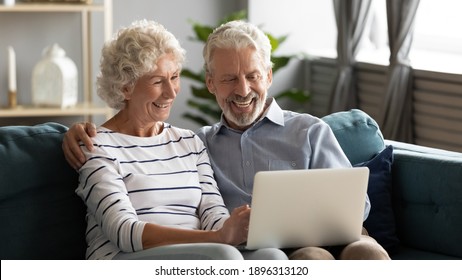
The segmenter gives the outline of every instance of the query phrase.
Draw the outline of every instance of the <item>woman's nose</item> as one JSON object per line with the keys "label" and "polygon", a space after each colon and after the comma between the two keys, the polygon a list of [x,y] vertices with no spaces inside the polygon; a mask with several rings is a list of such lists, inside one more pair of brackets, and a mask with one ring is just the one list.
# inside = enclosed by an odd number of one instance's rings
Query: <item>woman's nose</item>
{"label": "woman's nose", "polygon": [[178,90],[179,90],[177,85],[174,83],[170,81],[168,82],[167,82],[163,90],[163,96],[166,98],[172,98],[172,99],[176,97]]}

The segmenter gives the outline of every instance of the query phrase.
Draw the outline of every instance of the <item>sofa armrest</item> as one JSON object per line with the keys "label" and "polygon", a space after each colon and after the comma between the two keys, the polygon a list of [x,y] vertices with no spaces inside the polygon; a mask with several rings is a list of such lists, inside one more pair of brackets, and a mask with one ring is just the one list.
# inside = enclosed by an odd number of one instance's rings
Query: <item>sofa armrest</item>
{"label": "sofa armrest", "polygon": [[403,245],[422,250],[454,256],[462,258],[462,244],[461,240],[462,232],[462,154],[458,153],[387,140],[386,143],[394,146],[394,161],[392,169],[394,210],[396,215],[397,233]]}
{"label": "sofa armrest", "polygon": [[0,259],[83,259],[86,255],[85,230],[86,226],[85,217],[86,210],[82,201],[75,193],[78,182],[78,174],[66,163],[61,147],[63,134],[67,131],[67,127],[56,123],[48,123],[34,126],[12,126],[0,127],[0,219],[2,223],[0,231]]}

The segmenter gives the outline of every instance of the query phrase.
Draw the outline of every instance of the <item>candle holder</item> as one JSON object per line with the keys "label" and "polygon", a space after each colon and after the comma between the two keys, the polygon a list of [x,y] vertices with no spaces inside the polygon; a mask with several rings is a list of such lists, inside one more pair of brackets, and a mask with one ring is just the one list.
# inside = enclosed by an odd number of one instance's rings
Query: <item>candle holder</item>
{"label": "candle holder", "polygon": [[13,109],[17,107],[17,92],[15,91],[9,91],[8,96],[8,107],[12,109]]}

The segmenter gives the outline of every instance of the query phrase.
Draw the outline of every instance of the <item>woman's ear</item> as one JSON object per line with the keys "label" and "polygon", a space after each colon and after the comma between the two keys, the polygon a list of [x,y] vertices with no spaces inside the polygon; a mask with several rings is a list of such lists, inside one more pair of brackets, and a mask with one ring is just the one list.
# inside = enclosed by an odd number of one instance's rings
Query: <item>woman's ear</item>
{"label": "woman's ear", "polygon": [[126,100],[130,100],[132,91],[132,87],[131,87],[127,85],[125,85],[124,87],[123,85],[122,91],[124,95],[125,99]]}

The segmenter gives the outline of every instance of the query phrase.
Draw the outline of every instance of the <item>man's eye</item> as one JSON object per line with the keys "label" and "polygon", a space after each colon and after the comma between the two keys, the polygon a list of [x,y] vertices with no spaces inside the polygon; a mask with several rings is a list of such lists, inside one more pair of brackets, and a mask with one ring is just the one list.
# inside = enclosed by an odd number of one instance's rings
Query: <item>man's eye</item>
{"label": "man's eye", "polygon": [[251,75],[246,78],[250,81],[256,81],[258,79],[258,75]]}

